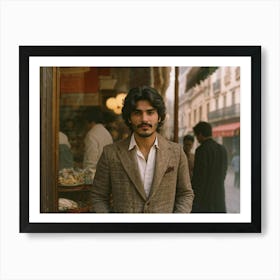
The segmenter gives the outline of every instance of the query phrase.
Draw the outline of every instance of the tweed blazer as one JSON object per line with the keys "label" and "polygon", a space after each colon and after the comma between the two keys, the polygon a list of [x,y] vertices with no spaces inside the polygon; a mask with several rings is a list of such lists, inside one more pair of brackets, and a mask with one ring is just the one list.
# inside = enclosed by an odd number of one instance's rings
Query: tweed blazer
{"label": "tweed blazer", "polygon": [[119,213],[190,213],[194,196],[190,181],[188,165],[187,159],[183,150],[179,144],[168,141],[158,134],[158,145],[153,182],[151,187],[150,196],[146,196],[139,172],[135,155],[136,149],[129,150],[130,137],[126,139],[104,147],[101,157],[97,165],[97,169],[91,190],[91,194],[93,206],[93,211],[97,213],[106,213],[110,212]]}

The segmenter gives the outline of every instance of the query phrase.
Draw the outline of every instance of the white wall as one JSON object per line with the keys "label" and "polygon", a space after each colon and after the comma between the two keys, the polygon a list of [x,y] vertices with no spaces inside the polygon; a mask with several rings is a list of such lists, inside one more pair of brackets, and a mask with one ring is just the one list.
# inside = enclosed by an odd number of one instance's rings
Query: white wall
{"label": "white wall", "polygon": [[[173,279],[255,279],[280,279],[279,260],[280,243],[279,224],[279,136],[279,7],[279,0],[239,0],[149,1],[64,1],[28,1],[2,0],[0,19],[1,52],[0,113],[1,128],[0,225],[0,280],[13,279],[68,279]],[[263,45],[262,68],[262,119],[263,131],[262,143],[263,149],[262,168],[263,234],[19,234],[19,167],[18,70],[18,45],[100,45]]]}

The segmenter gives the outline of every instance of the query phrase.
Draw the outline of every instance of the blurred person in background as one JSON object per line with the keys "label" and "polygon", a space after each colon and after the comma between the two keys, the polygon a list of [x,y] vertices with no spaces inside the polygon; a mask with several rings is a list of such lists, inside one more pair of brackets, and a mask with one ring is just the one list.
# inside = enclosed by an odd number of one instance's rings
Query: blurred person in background
{"label": "blurred person in background", "polygon": [[225,180],[227,169],[227,153],[225,147],[215,141],[212,137],[212,128],[210,124],[206,122],[200,122],[194,126],[193,130],[196,138],[200,144],[196,150],[195,153],[194,167],[192,180],[192,184],[195,196],[192,213],[226,213],[225,194],[224,180]]}
{"label": "blurred person in background", "polygon": [[67,135],[61,131],[59,133],[59,170],[66,168],[73,168],[74,166],[73,153],[72,155],[71,147],[70,143],[69,143]]}
{"label": "blurred person in background", "polygon": [[234,186],[238,188],[240,187],[240,157],[238,153],[234,153],[234,155],[231,162],[231,165],[234,172]]}
{"label": "blurred person in background", "polygon": [[188,160],[189,169],[190,177],[191,179],[192,177],[194,165],[194,153],[193,155],[192,150],[194,143],[194,137],[192,135],[188,134],[183,139],[183,148]]}
{"label": "blurred person in background", "polygon": [[84,146],[83,169],[88,168],[95,169],[98,161],[103,151],[103,147],[109,144],[114,143],[112,137],[108,130],[104,127],[103,122],[104,121],[103,117],[104,117],[100,107],[97,106],[88,108],[85,112],[85,116],[87,131],[84,141]]}

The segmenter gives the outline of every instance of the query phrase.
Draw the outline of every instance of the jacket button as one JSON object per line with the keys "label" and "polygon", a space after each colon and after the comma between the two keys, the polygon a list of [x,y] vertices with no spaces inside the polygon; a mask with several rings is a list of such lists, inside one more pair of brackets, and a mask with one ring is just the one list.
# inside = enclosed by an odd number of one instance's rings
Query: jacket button
{"label": "jacket button", "polygon": [[148,212],[148,210],[149,202],[147,202],[144,207],[144,213]]}

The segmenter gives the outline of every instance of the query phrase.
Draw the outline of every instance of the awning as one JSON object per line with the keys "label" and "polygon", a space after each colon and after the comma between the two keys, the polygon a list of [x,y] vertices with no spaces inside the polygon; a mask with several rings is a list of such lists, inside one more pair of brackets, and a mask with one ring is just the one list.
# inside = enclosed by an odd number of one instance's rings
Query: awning
{"label": "awning", "polygon": [[230,137],[234,136],[239,135],[240,131],[240,122],[238,122],[234,123],[226,124],[214,127],[213,126],[212,132],[212,136],[215,137]]}
{"label": "awning", "polygon": [[206,79],[207,78],[219,68],[217,67],[192,67],[192,68],[188,74],[187,75],[187,85],[186,90],[188,90]]}

